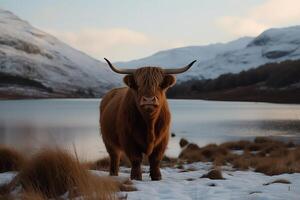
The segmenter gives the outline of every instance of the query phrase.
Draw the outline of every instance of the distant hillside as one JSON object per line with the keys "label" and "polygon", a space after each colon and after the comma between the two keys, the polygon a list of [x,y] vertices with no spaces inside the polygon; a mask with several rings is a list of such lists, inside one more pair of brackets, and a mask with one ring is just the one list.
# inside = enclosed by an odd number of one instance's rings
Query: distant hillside
{"label": "distant hillside", "polygon": [[193,67],[187,72],[178,76],[178,82],[194,79],[204,79],[215,78],[225,73],[238,73],[244,70],[257,67],[267,63],[275,63],[287,60],[300,60],[300,26],[292,26],[294,27],[268,29],[258,36],[254,38],[245,37],[226,43],[220,43],[203,46],[195,46],[172,49],[158,52],[151,56],[140,59],[127,62],[117,63],[118,65],[126,67],[136,67],[154,65],[154,66],[173,67],[184,65],[196,59],[197,61]]}
{"label": "distant hillside", "polygon": [[11,12],[0,9],[0,98],[36,98],[59,97],[98,97],[103,95],[108,89],[120,85],[121,77],[110,70],[107,65],[71,47],[52,36],[31,26],[28,22],[24,21],[16,16]]}
{"label": "distant hillside", "polygon": [[252,69],[235,74],[230,73],[224,74],[215,79],[195,80],[191,80],[179,83],[169,90],[168,97],[173,98],[203,99],[216,100],[243,101],[258,101],[277,102],[296,103],[300,103],[300,60],[294,61],[286,61],[279,63],[272,63],[263,65],[255,69]]}

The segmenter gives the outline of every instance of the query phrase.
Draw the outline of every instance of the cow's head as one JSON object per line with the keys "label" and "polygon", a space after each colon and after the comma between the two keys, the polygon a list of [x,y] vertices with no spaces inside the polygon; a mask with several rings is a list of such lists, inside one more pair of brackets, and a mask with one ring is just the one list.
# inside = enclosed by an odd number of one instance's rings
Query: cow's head
{"label": "cow's head", "polygon": [[117,68],[111,64],[109,60],[105,59],[109,65],[112,70],[117,73],[124,74],[128,74],[124,78],[125,83],[131,90],[134,96],[136,104],[139,110],[143,113],[149,115],[155,115],[160,109],[166,97],[165,94],[168,88],[169,88],[175,84],[176,80],[175,76],[172,74],[177,74],[182,73],[188,70],[196,61],[196,60],[192,62],[188,65],[184,67],[175,69],[163,69],[159,67],[144,67],[136,69],[121,69]]}

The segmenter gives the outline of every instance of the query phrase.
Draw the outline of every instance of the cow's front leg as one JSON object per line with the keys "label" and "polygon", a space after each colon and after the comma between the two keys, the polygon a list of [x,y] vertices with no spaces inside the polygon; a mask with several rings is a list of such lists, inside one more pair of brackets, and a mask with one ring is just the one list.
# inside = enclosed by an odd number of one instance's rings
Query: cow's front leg
{"label": "cow's front leg", "polygon": [[165,138],[159,145],[155,147],[152,153],[149,157],[150,169],[150,176],[152,180],[161,180],[160,163],[164,155],[164,153],[166,149],[168,141],[168,138]]}
{"label": "cow's front leg", "polygon": [[160,160],[162,159],[158,159],[154,157],[156,156],[152,154],[149,156],[150,168],[150,174],[151,180],[161,180],[161,174],[159,166],[160,166]]}
{"label": "cow's front leg", "polygon": [[134,180],[142,180],[142,172],[141,168],[142,158],[143,158],[141,153],[137,153],[129,155],[129,159],[131,163],[131,179]]}

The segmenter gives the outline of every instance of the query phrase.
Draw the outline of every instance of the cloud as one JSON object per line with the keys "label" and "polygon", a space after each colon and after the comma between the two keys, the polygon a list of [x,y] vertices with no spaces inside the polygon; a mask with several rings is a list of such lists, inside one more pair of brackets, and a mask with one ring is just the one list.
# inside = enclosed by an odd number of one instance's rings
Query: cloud
{"label": "cloud", "polygon": [[258,23],[258,22],[250,18],[245,18],[229,16],[225,16],[219,19],[218,18],[217,24],[223,29],[227,32],[228,32],[236,36],[244,36],[249,35],[253,36],[257,35],[267,28],[268,28],[266,25]]}
{"label": "cloud", "polygon": [[251,11],[250,14],[254,19],[263,21],[264,23],[272,25],[281,24],[288,24],[289,22],[298,20],[299,23],[300,17],[300,1],[298,0],[269,0],[264,3],[258,6]]}
{"label": "cloud", "polygon": [[243,16],[223,16],[217,19],[216,24],[224,30],[229,33],[235,36],[242,36],[249,35],[254,36],[260,33],[264,30],[272,27],[281,26],[287,26],[299,23],[300,19],[300,0],[268,0],[263,3],[257,6],[252,8]]}
{"label": "cloud", "polygon": [[101,59],[104,57],[108,57],[115,61],[126,60],[149,55],[160,49],[167,48],[172,48],[184,45],[184,43],[180,41],[173,41],[163,40],[149,36],[143,33],[135,31],[125,28],[113,28],[109,29],[91,28],[85,28],[78,31],[71,31],[45,30],[45,31],[53,35],[59,39],[70,45],[75,48],[80,50],[96,58]]}
{"label": "cloud", "polygon": [[86,28],[75,32],[67,31],[47,30],[47,32],[57,37],[57,38],[74,47],[89,54],[90,55],[97,58],[101,58],[104,56],[113,55],[117,53],[127,55],[123,57],[131,55],[126,51],[131,48],[135,48],[149,44],[150,40],[147,36],[142,33],[123,28],[104,29],[92,28]]}

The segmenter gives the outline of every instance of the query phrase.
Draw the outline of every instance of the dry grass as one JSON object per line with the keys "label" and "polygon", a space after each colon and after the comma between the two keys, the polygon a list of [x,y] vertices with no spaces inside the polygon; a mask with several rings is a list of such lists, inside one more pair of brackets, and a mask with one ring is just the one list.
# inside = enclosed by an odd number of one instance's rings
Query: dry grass
{"label": "dry grass", "polygon": [[24,191],[22,199],[36,199],[55,198],[55,199],[69,191],[69,198],[74,198],[82,195],[85,199],[115,199],[116,197],[114,193],[119,190],[120,186],[119,183],[108,178],[100,177],[93,175],[73,157],[67,152],[60,150],[56,150],[46,149],[36,154],[29,160],[9,186],[10,191],[19,185],[21,185]]}
{"label": "dry grass", "polygon": [[167,167],[178,167],[182,166],[183,162],[181,161],[177,158],[172,157],[164,156],[160,164],[160,167],[164,168]]}
{"label": "dry grass", "polygon": [[9,171],[17,171],[21,169],[25,162],[25,158],[16,150],[15,149],[4,146],[0,146],[0,173],[6,172]]}
{"label": "dry grass", "polygon": [[48,198],[41,193],[36,191],[28,191],[20,195],[21,199],[24,200],[45,200]]}
{"label": "dry grass", "polygon": [[[85,167],[91,170],[98,170],[105,171],[109,171],[110,162],[110,158],[109,157],[105,157],[93,162],[87,162],[83,164]],[[131,165],[129,160],[126,156],[122,155],[120,161],[120,166],[130,167]],[[145,162],[147,161],[142,161]]]}
{"label": "dry grass", "polygon": [[[291,173],[300,172],[300,147],[291,142],[285,143],[280,141],[276,141],[266,137],[257,137],[253,142],[247,141],[226,142],[220,145],[210,144],[200,148],[198,145],[190,143],[183,149],[179,156],[179,158],[189,163],[200,161],[205,162],[212,162],[216,166],[220,166],[230,164],[235,168],[241,170],[253,169],[257,172],[260,172],[269,175],[275,175],[285,173]],[[241,150],[243,154],[235,154],[233,150]]]}
{"label": "dry grass", "polygon": [[220,180],[224,179],[222,175],[222,172],[218,169],[214,169],[210,171],[206,174],[201,177],[202,178],[208,178],[214,180]]}
{"label": "dry grass", "polygon": [[210,144],[205,146],[201,148],[197,145],[192,143],[189,143],[182,151],[179,156],[179,159],[181,159],[185,160],[190,163],[195,162],[201,161],[206,162],[214,162],[216,159],[217,157],[219,160],[216,162],[220,162],[223,163],[219,158],[228,154],[229,153],[228,149],[225,148],[217,145],[215,144]]}
{"label": "dry grass", "polygon": [[247,148],[250,143],[250,141],[246,141],[240,140],[242,141],[238,141],[226,142],[220,145],[221,146],[227,149],[232,150],[243,150]]}
{"label": "dry grass", "polygon": [[285,179],[277,179],[273,181],[268,183],[262,184],[266,186],[267,185],[273,184],[276,183],[287,184],[291,184],[291,182]]}
{"label": "dry grass", "polygon": [[189,142],[184,138],[181,138],[179,144],[181,148],[185,147]]}
{"label": "dry grass", "polygon": [[[93,162],[88,162],[84,163],[84,166],[89,169],[94,170],[109,171],[110,162],[110,158],[109,157],[105,157]],[[182,163],[176,158],[168,157],[169,156],[164,156],[160,164],[161,167],[173,167],[180,164]],[[131,167],[131,164],[129,160],[126,156],[122,155],[120,161],[120,166],[127,167]],[[148,158],[145,156],[143,159],[142,164],[145,165],[149,165]]]}
{"label": "dry grass", "polygon": [[82,165],[86,166],[84,167],[91,170],[95,170],[108,171],[109,169],[110,163],[110,159],[109,157],[105,157],[103,158],[98,160],[94,162],[86,162]]}
{"label": "dry grass", "polygon": [[137,188],[134,186],[132,181],[128,179],[128,180],[120,184],[120,191],[130,192],[133,191],[137,191]]}

